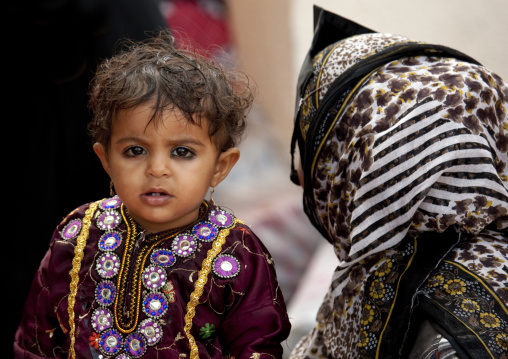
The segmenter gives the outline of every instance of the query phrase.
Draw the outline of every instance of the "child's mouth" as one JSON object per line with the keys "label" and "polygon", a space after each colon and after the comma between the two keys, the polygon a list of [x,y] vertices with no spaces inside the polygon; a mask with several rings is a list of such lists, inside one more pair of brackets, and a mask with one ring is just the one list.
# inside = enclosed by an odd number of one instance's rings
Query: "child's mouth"
{"label": "child's mouth", "polygon": [[158,197],[163,196],[167,196],[169,195],[166,191],[161,189],[162,190],[156,189],[150,189],[144,194],[147,196]]}
{"label": "child's mouth", "polygon": [[142,197],[147,204],[154,205],[161,205],[167,203],[171,198],[171,196],[167,193],[163,191],[147,191]]}

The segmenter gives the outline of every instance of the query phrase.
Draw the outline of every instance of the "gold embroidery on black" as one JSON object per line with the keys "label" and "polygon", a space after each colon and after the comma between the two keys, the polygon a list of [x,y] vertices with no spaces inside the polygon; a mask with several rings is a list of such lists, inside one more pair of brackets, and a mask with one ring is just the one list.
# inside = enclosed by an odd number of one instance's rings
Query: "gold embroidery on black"
{"label": "gold embroidery on black", "polygon": [[[146,262],[152,250],[161,243],[167,241],[186,230],[189,226],[182,227],[159,233],[147,235],[144,240],[140,243],[138,226],[129,214],[127,208],[122,204],[121,209],[121,213],[127,229],[127,233],[117,283],[117,294],[114,305],[113,312],[117,329],[121,332],[127,334],[133,332],[139,323],[140,307],[142,299],[142,281],[141,279]],[[198,218],[201,219],[206,213],[208,209],[208,205],[204,202],[200,209]],[[137,252],[135,258],[133,259],[134,252]]]}

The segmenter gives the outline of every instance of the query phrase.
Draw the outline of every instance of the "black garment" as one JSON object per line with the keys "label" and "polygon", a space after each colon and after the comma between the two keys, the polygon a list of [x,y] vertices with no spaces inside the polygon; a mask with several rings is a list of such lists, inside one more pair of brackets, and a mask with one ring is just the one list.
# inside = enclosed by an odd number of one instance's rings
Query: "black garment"
{"label": "black garment", "polygon": [[9,273],[7,287],[11,289],[7,299],[7,338],[13,338],[21,313],[24,298],[28,291],[32,277],[40,263],[55,226],[65,214],[90,198],[109,196],[109,180],[92,150],[92,144],[86,128],[91,117],[87,104],[88,85],[99,61],[112,55],[116,44],[122,37],[141,41],[152,32],[167,27],[156,0],[61,0],[63,1],[4,2],[2,10],[4,31],[3,56],[3,83],[7,94],[4,98],[4,145],[9,151],[3,173],[9,179],[3,190],[8,193],[6,202],[8,215],[5,224],[13,228],[14,238],[6,239],[8,261],[2,261],[2,272]]}

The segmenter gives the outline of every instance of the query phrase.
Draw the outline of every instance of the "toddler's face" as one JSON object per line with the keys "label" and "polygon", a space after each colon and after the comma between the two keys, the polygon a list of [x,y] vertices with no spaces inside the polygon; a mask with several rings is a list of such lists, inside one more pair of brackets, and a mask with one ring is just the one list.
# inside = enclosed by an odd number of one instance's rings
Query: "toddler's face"
{"label": "toddler's face", "polygon": [[198,215],[199,208],[210,186],[216,186],[225,178],[239,157],[239,153],[236,147],[220,153],[211,141],[206,123],[201,127],[188,123],[178,111],[166,111],[163,116],[163,121],[155,126],[153,122],[146,126],[152,112],[149,104],[144,104],[135,108],[120,111],[117,118],[113,120],[110,147],[106,150],[102,144],[95,144],[94,148],[102,163],[114,183],[115,191],[129,210],[132,217],[149,233],[162,231],[186,225],[194,221]]}

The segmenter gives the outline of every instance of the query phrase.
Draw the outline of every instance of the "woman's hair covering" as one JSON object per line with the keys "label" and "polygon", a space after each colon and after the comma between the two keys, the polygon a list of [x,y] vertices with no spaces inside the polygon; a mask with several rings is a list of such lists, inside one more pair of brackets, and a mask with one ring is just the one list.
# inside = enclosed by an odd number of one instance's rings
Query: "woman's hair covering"
{"label": "woman's hair covering", "polygon": [[[315,164],[327,135],[339,116],[331,116],[332,112],[349,97],[353,96],[353,90],[358,88],[362,79],[376,69],[392,61],[405,57],[422,55],[443,56],[456,58],[475,64],[479,64],[476,60],[456,50],[440,45],[435,45],[411,40],[404,37],[391,35],[384,39],[385,35],[376,33],[371,30],[342,17],[316,7],[317,16],[315,33],[311,47],[304,61],[298,80],[295,120],[291,148],[291,152],[294,162],[294,151],[297,143],[299,147],[300,158],[304,173],[304,210],[313,224],[327,240],[331,241],[328,231],[323,227],[322,222],[315,211],[314,195],[312,190],[315,171]],[[346,41],[355,42],[357,38],[367,35],[371,35],[380,39],[376,41],[376,47],[356,58],[351,58],[349,66],[334,75],[335,77],[327,87],[319,87],[319,77],[323,68],[330,65],[327,63],[328,57],[338,45]],[[301,113],[304,101],[315,91],[321,98],[319,103],[311,101],[312,110],[304,125],[301,120]],[[298,183],[296,172],[292,163],[291,181]]]}
{"label": "woman's hair covering", "polygon": [[[460,357],[505,357],[507,333],[498,330],[508,327],[506,273],[501,269],[506,260],[508,221],[508,86],[499,76],[466,55],[446,47],[419,42],[400,35],[368,32],[355,34],[327,43],[317,31],[313,44],[318,44],[300,78],[293,142],[298,143],[304,176],[304,209],[312,223],[332,244],[339,261],[312,330],[295,348],[293,358],[339,357],[344,358],[408,358],[421,315],[436,320]],[[465,300],[481,298],[484,314],[495,322],[493,326],[463,307]],[[321,18],[323,29],[329,20],[350,24],[348,20],[326,13]],[[449,284],[460,282],[460,293]],[[330,29],[323,36],[333,36]]]}
{"label": "woman's hair covering", "polygon": [[[304,89],[308,82],[310,77],[313,73],[313,68],[312,59],[321,51],[331,44],[352,36],[367,33],[375,32],[365,27],[354,22],[327,11],[315,5],[314,6],[314,36],[309,50],[305,57],[298,76],[295,112],[295,116],[294,120],[295,126],[291,146],[291,154],[293,160],[295,145],[301,143],[298,139],[299,134],[296,130],[296,124],[301,100],[303,96]],[[291,177],[292,181],[296,183],[297,179],[293,161],[292,160],[292,170]],[[299,152],[302,153],[302,147]]]}

